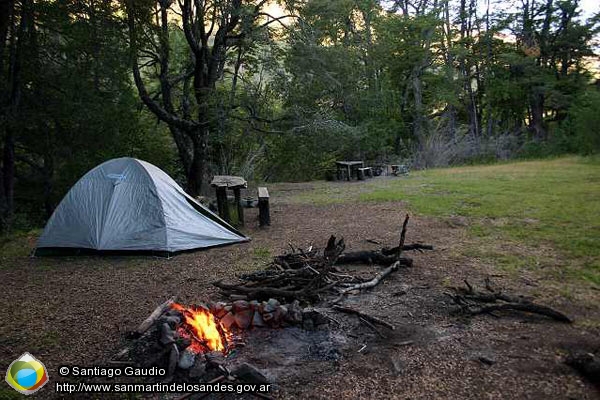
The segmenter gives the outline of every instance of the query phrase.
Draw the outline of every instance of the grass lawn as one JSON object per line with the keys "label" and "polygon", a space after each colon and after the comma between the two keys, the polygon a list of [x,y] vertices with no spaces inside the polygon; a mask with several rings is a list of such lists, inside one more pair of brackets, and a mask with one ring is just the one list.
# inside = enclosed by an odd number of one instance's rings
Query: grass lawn
{"label": "grass lawn", "polygon": [[458,220],[467,227],[472,243],[462,247],[463,255],[493,261],[498,267],[517,272],[523,268],[551,267],[548,272],[575,283],[586,283],[600,287],[600,158],[567,157],[540,161],[524,161],[482,166],[472,166],[416,171],[405,177],[390,179],[376,179],[359,186],[345,186],[351,189],[347,193],[341,185],[319,188],[317,192],[301,195],[300,201],[332,202],[361,201],[405,201],[414,213]]}

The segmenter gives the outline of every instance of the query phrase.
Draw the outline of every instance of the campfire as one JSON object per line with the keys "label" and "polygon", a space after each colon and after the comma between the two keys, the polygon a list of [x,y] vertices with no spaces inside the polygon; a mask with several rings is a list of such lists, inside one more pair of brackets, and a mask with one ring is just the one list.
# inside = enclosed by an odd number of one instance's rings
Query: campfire
{"label": "campfire", "polygon": [[[208,301],[195,305],[182,305],[173,297],[157,307],[145,321],[134,332],[135,341],[115,357],[120,360],[127,356],[135,364],[165,367],[169,378],[189,382],[201,380],[208,381],[224,376],[230,379],[234,376],[250,375],[253,382],[260,376],[260,372],[248,365],[234,367],[236,349],[245,346],[249,331],[255,329],[295,327],[307,331],[327,331],[331,321],[339,323],[330,313],[339,312],[356,314],[363,320],[392,329],[393,325],[385,321],[354,309],[340,306],[336,304],[352,293],[373,287],[401,267],[410,267],[413,260],[400,254],[404,250],[430,250],[431,246],[418,244],[404,245],[408,216],[404,220],[399,247],[372,252],[343,253],[345,248],[344,240],[331,236],[325,248],[321,251],[311,248],[277,256],[268,268],[238,277],[244,283],[236,284],[214,283],[225,297],[226,301]],[[367,280],[342,272],[335,264],[376,263],[389,266],[376,274],[373,279]],[[314,307],[317,303],[326,306],[323,301],[328,296],[330,301],[327,307]]]}
{"label": "campfire", "polygon": [[189,337],[191,341],[190,349],[195,353],[201,353],[213,351],[221,351],[226,353],[228,348],[228,340],[231,340],[231,333],[225,329],[211,312],[210,310],[203,307],[187,308],[177,302],[170,305],[172,309],[180,312],[184,319],[183,323],[178,327],[177,332],[179,336],[184,338]]}

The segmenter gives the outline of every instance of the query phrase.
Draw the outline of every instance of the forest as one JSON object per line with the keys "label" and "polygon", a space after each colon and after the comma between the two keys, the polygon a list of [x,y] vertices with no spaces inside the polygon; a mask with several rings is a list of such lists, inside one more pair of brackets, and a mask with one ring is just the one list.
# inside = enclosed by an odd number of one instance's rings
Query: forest
{"label": "forest", "polygon": [[147,160],[174,176],[192,196],[206,193],[211,175],[234,174],[255,182],[294,181],[331,178],[336,159],[352,159],[404,163],[415,169],[487,162],[522,157],[542,157],[566,153],[593,154],[600,151],[600,87],[597,51],[600,15],[597,10],[583,10],[578,0],[521,0],[507,3],[488,0],[288,0],[278,2],[263,0],[0,0],[0,230],[4,232],[41,226],[70,187],[90,168],[110,158],[128,156]]}

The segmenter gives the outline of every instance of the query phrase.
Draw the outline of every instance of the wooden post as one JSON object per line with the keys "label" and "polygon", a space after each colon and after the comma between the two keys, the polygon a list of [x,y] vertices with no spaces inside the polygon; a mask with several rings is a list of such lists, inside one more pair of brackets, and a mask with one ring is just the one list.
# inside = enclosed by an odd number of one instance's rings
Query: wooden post
{"label": "wooden post", "polygon": [[236,187],[232,190],[234,191],[235,201],[237,205],[238,218],[238,222],[240,226],[244,226],[244,213],[243,206],[241,202],[241,195],[240,191],[241,191],[240,187]]}
{"label": "wooden post", "polygon": [[347,180],[350,181],[351,179],[351,167],[349,163],[347,166]]}
{"label": "wooden post", "polygon": [[227,197],[227,192],[226,187],[219,186],[216,188],[217,202],[219,216],[225,220],[225,221],[230,222],[230,218]]}
{"label": "wooden post", "polygon": [[269,195],[268,191],[266,187],[258,187],[258,199],[259,215],[259,226],[270,225],[270,220],[269,199]]}
{"label": "wooden post", "polygon": [[358,168],[357,171],[357,179],[360,180],[364,180],[365,178],[364,168]]}

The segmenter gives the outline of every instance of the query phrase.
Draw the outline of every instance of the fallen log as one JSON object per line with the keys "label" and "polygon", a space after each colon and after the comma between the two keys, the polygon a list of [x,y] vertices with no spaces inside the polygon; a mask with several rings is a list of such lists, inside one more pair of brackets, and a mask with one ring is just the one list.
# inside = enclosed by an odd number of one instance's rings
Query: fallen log
{"label": "fallen log", "polygon": [[[418,250],[418,251],[425,250],[434,250],[434,247],[431,245],[414,243],[416,244],[413,244],[403,245],[402,251],[407,251]],[[388,256],[390,255],[394,255],[398,253],[398,246],[391,248],[385,247],[381,249],[381,253],[384,255]]]}
{"label": "fallen log", "polygon": [[384,326],[392,330],[395,330],[395,326],[391,324],[376,317],[370,315],[358,310],[352,308],[336,305],[332,305],[332,309],[342,312],[356,315],[370,322]]}
{"label": "fallen log", "polygon": [[175,302],[176,298],[175,295],[157,307],[150,315],[147,319],[142,322],[136,330],[135,333],[138,336],[140,336],[148,330],[162,314],[166,312],[171,306]]}

